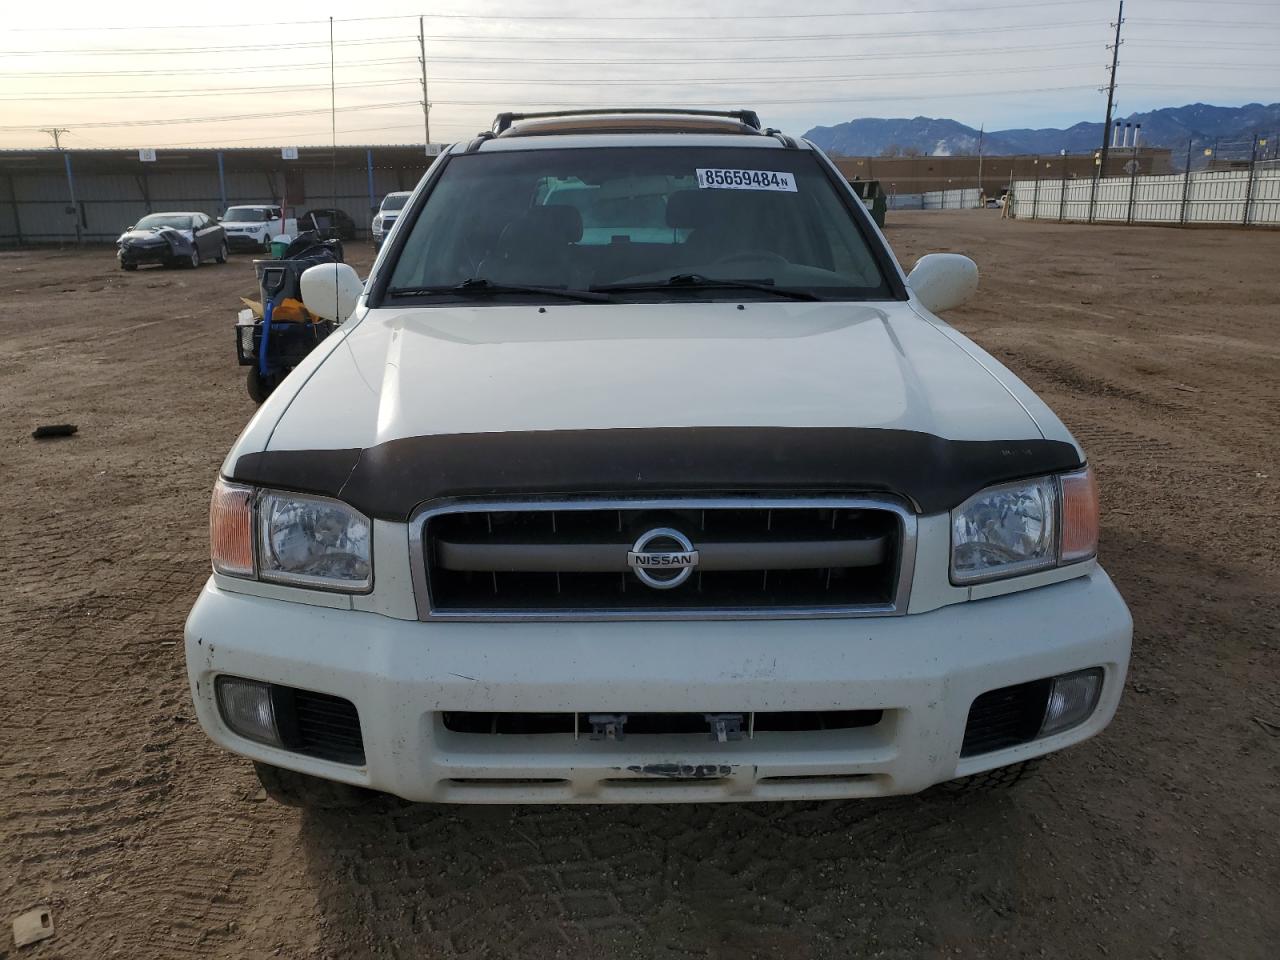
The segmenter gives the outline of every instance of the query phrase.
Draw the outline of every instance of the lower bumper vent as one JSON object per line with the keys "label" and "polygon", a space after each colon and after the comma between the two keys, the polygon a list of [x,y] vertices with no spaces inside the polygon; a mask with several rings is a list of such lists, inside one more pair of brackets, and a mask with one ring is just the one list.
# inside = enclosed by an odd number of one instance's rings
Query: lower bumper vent
{"label": "lower bumper vent", "polygon": [[345,764],[364,765],[365,755],[359,718],[355,705],[348,700],[331,695],[275,685],[271,686],[272,703],[281,739],[285,748],[309,756]]}
{"label": "lower bumper vent", "polygon": [[1044,721],[1046,708],[1052,685],[1052,677],[990,691],[975,699],[969,713],[960,757],[968,757],[987,753],[1030,742],[1036,738]]}

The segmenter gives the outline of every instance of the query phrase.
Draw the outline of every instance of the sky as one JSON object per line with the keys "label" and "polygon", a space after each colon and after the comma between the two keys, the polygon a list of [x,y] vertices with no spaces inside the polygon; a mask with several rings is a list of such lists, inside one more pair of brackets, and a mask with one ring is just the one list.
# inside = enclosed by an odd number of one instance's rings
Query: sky
{"label": "sky", "polygon": [[[988,129],[1057,126],[1102,119],[1117,2],[1108,0],[898,0],[891,7],[882,0],[611,0],[368,0],[361,4],[270,5],[242,0],[195,5],[122,4],[63,0],[50,4],[7,4],[0,36],[0,148],[53,146],[46,128],[66,128],[60,140],[66,148],[294,145],[328,144],[335,119],[339,144],[420,143],[424,140],[417,16],[423,14],[432,142],[451,142],[487,128],[499,110],[611,105],[755,107],[766,124],[794,133],[859,117],[947,117]],[[1117,116],[1198,101],[1226,106],[1280,100],[1280,0],[1127,0],[1118,75]],[[330,117],[329,15],[333,16],[336,112]]]}

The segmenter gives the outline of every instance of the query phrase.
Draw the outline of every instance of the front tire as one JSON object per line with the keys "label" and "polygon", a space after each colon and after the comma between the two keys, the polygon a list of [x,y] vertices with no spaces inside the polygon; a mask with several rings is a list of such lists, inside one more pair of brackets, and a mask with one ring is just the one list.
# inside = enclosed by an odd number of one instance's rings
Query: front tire
{"label": "front tire", "polygon": [[218,255],[215,258],[215,262],[219,264],[226,264],[229,254],[227,242],[224,240],[220,246]]}
{"label": "front tire", "polygon": [[270,799],[285,806],[317,810],[359,809],[369,804],[378,794],[363,788],[298,773],[255,761],[254,768],[262,788]]}
{"label": "front tire", "polygon": [[198,246],[193,245],[188,264],[191,269],[197,269],[201,264],[201,259]]}
{"label": "front tire", "polygon": [[131,272],[138,270],[138,264],[129,262],[121,261],[120,265],[122,270]]}
{"label": "front tire", "polygon": [[955,795],[1000,792],[1009,790],[1031,777],[1039,766],[1039,758],[1028,760],[939,784],[936,789],[941,793]]}

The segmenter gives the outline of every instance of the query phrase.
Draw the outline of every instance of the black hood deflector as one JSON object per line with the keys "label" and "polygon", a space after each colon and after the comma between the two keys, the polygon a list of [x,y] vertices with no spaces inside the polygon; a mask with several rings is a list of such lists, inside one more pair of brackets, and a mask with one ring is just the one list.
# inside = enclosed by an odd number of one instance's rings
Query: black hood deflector
{"label": "black hood deflector", "polygon": [[398,439],[365,449],[267,451],[239,456],[230,480],[339,498],[372,517],[403,523],[422,502],[459,497],[516,497],[542,495],[633,495],[827,493],[887,493],[909,499],[924,515],[949,510],[988,485],[1072,469],[1082,464],[1074,445],[1048,439],[957,441],[918,432],[877,428],[687,427],[442,434]]}

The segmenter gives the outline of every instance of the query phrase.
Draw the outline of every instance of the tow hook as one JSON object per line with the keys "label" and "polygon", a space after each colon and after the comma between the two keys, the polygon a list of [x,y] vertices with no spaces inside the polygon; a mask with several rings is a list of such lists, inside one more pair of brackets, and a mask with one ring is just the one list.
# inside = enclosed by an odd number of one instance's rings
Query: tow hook
{"label": "tow hook", "polygon": [[588,721],[592,729],[590,740],[620,741],[624,739],[624,729],[627,719],[627,714],[588,714]]}
{"label": "tow hook", "polygon": [[712,739],[720,743],[740,740],[742,735],[743,714],[739,713],[711,713],[703,715],[710,729]]}

